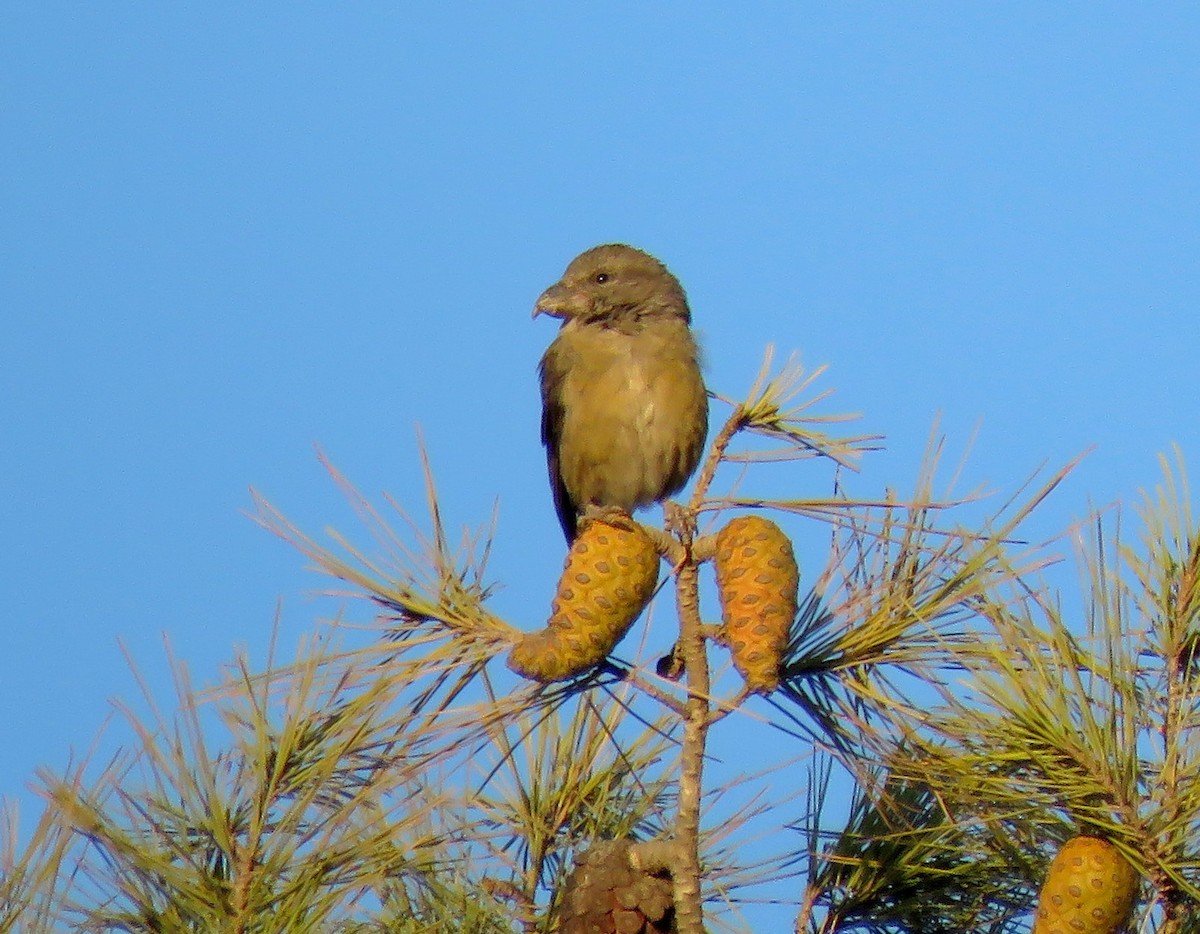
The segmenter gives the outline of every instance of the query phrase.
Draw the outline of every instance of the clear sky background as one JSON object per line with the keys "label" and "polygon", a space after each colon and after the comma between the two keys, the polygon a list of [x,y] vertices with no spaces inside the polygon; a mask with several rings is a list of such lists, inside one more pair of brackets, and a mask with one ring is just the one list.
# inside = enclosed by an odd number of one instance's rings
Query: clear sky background
{"label": "clear sky background", "polygon": [[[491,574],[506,583],[494,606],[514,624],[541,625],[563,549],[545,481],[534,367],[554,324],[529,318],[533,300],[579,250],[603,241],[628,241],[661,256],[687,286],[714,390],[736,396],[750,384],[766,343],[828,366],[836,407],[863,412],[862,429],[887,435],[889,452],[867,460],[858,489],[908,488],[935,417],[957,450],[978,430],[964,484],[1011,490],[1044,460],[1056,467],[1094,444],[1095,450],[1040,514],[1045,534],[1159,479],[1156,456],[1174,443],[1196,464],[1200,280],[1200,13],[1193,4],[1019,3],[185,4],[10,4],[0,28],[0,604],[4,617],[0,706],[0,793],[36,806],[25,786],[37,765],[60,766],[91,741],[113,698],[137,693],[117,641],[123,639],[155,688],[168,697],[162,634],[204,683],[240,644],[261,660],[279,599],[288,646],[323,612],[303,559],[246,519],[252,485],[303,527],[356,530],[342,499],[313,456],[316,444],[369,496],[386,489],[419,514],[423,497],[414,426],[421,425],[452,527],[483,523],[497,500],[501,519]],[[823,494],[828,478],[797,473],[793,493]]]}

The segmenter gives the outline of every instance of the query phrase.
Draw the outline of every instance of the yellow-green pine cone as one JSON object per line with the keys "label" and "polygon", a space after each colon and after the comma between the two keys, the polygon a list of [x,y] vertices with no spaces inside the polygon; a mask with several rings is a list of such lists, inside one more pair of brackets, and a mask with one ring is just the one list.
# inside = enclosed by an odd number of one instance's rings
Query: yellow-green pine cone
{"label": "yellow-green pine cone", "polygon": [[723,619],[723,637],[731,651],[734,664],[751,690],[766,693],[778,687],[779,672],[790,626],[797,610],[799,571],[790,540],[776,524],[765,518],[753,515],[734,518],[718,533],[714,560]]}
{"label": "yellow-green pine cone", "polygon": [[565,880],[557,911],[559,934],[664,934],[675,930],[671,880],[665,876],[658,876],[632,869],[627,862],[631,841],[620,839],[596,843],[578,857],[574,868]]}
{"label": "yellow-green pine cone", "polygon": [[637,526],[626,528],[600,521],[588,522],[571,546],[552,606],[547,629],[524,635],[512,649],[507,665],[522,676],[545,683],[572,678],[598,665],[627,633],[652,596],[657,582],[659,556],[650,538]]}
{"label": "yellow-green pine cone", "polygon": [[1115,934],[1127,925],[1132,914],[1139,881],[1135,870],[1113,844],[1101,838],[1080,836],[1066,842],[1052,862],[1040,894],[1033,934]]}

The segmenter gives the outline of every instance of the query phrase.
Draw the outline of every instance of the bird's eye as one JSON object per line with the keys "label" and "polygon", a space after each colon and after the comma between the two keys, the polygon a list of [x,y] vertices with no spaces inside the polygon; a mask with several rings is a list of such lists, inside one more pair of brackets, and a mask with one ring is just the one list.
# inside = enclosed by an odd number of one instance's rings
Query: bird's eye
{"label": "bird's eye", "polygon": [[599,284],[606,283],[610,278],[609,274],[604,272],[599,272],[594,277],[594,281]]}

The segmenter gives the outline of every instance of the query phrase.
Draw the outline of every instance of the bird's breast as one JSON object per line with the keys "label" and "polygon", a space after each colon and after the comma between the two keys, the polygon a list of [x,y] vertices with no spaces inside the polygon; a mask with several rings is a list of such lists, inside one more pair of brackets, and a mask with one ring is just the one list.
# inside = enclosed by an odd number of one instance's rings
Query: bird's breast
{"label": "bird's breast", "polygon": [[608,329],[564,327],[543,361],[543,386],[557,418],[551,430],[557,469],[571,500],[576,504],[593,503],[631,509],[657,501],[679,489],[695,467],[704,440],[707,418],[707,401],[697,359],[696,346],[685,323],[629,334]]}
{"label": "bird's breast", "polygon": [[654,421],[658,405],[657,390],[645,366],[638,362],[632,361],[625,369],[621,395],[628,400],[629,415],[634,432],[641,438],[648,432]]}

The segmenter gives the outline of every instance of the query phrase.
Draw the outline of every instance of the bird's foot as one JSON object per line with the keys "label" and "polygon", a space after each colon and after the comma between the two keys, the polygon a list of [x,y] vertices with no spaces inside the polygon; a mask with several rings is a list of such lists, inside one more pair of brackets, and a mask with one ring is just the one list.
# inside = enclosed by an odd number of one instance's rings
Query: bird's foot
{"label": "bird's foot", "polygon": [[638,526],[628,512],[616,506],[602,506],[594,504],[587,504],[580,514],[580,530],[587,524],[594,521],[599,521],[631,532]]}

